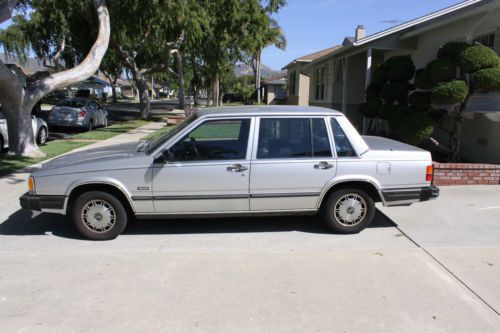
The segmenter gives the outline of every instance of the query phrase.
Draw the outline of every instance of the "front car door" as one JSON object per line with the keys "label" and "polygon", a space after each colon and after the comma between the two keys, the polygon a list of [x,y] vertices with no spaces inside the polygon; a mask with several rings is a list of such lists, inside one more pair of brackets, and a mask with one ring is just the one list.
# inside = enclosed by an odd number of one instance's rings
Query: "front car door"
{"label": "front car door", "polygon": [[166,155],[168,160],[164,163],[155,163],[153,173],[153,195],[155,212],[162,214],[205,213],[232,212],[248,212],[249,206],[250,147],[249,139],[254,120],[251,116],[242,118],[208,119],[204,121],[168,148]]}
{"label": "front car door", "polygon": [[274,211],[315,210],[322,188],[336,173],[336,161],[333,154],[330,128],[326,125],[326,117],[260,117],[256,131],[258,137],[254,138],[254,150],[252,156],[252,171],[250,183],[250,211]]}

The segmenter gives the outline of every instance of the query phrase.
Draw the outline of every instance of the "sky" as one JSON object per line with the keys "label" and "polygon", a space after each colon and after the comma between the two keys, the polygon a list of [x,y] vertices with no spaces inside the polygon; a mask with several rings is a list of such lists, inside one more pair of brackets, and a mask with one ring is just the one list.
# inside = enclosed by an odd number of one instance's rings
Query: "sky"
{"label": "sky", "polygon": [[285,33],[288,43],[285,51],[277,49],[273,46],[266,48],[263,53],[262,63],[274,69],[278,70],[285,66],[295,58],[341,44],[345,36],[354,36],[355,28],[359,25],[365,25],[367,35],[389,28],[396,24],[383,21],[407,21],[453,5],[462,1],[459,0],[288,0],[288,4],[274,16]]}

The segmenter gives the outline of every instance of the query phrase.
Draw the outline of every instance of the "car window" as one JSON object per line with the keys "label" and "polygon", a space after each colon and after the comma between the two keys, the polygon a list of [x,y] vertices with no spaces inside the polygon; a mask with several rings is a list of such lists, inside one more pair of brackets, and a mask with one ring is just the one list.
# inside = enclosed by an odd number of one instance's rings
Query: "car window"
{"label": "car window", "polygon": [[332,157],[332,152],[328,134],[326,124],[324,119],[318,118],[312,118],[313,138],[313,157]]}
{"label": "car window", "polygon": [[311,119],[307,118],[261,118],[260,123],[257,158],[262,159],[291,158],[324,157],[331,157],[332,155],[327,131],[324,119],[316,118]]}
{"label": "car window", "polygon": [[352,157],[357,155],[351,144],[345,133],[335,118],[331,118],[331,123],[335,144],[336,149],[337,157]]}
{"label": "car window", "polygon": [[170,155],[169,159],[172,161],[198,161],[221,160],[232,160],[245,159],[247,150],[248,140],[250,125],[250,119],[236,119],[232,120],[218,120],[206,121],[185,136],[170,148]]}
{"label": "car window", "polygon": [[84,100],[66,99],[68,100],[64,100],[58,103],[57,106],[63,106],[79,108],[83,107],[85,105],[85,101]]}

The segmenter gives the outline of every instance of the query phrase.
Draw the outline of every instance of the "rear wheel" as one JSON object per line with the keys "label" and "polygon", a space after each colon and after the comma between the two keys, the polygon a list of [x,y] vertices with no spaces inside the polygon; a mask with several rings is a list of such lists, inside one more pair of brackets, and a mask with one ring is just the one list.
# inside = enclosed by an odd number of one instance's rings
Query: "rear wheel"
{"label": "rear wheel", "polygon": [[92,191],[82,194],[77,198],[72,206],[73,221],[77,229],[83,237],[92,240],[110,240],[115,238],[122,233],[126,226],[128,219],[128,215],[125,208],[118,198],[108,193],[99,191]]}
{"label": "rear wheel", "polygon": [[354,189],[344,189],[333,192],[327,199],[322,212],[325,223],[334,232],[346,234],[358,233],[371,224],[375,214],[375,205],[373,200],[367,193],[362,190],[353,188]]}
{"label": "rear wheel", "polygon": [[43,126],[39,129],[37,136],[36,141],[38,145],[42,145],[43,144],[46,142],[48,135],[47,127]]}

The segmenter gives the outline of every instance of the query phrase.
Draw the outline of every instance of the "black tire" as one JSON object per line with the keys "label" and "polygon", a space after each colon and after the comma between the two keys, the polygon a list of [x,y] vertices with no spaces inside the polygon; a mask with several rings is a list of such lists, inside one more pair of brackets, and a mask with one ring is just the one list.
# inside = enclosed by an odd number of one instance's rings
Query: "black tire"
{"label": "black tire", "polygon": [[5,148],[4,147],[4,141],[3,136],[0,135],[0,153],[3,153]]}
{"label": "black tire", "polygon": [[93,120],[90,120],[87,128],[87,131],[92,131],[94,127],[93,122]]}
{"label": "black tire", "polygon": [[46,127],[44,126],[42,126],[38,132],[37,135],[36,139],[37,145],[41,145],[45,143],[47,139],[48,135],[48,131]]}
{"label": "black tire", "polygon": [[[348,234],[353,234],[358,233],[370,225],[375,215],[375,204],[373,199],[367,193],[360,189],[353,188],[349,189],[341,189],[330,194],[322,208],[322,213],[325,224],[335,233]],[[336,210],[336,205],[339,210]]]}
{"label": "black tire", "polygon": [[[128,214],[123,204],[114,196],[106,192],[96,191],[91,191],[80,195],[74,202],[71,208],[73,221],[76,228],[83,237],[92,240],[110,240],[115,238],[122,233],[126,227],[128,219]],[[112,225],[108,224],[104,226],[106,220],[113,221]],[[84,218],[85,212],[90,215],[88,220]],[[97,224],[104,223],[101,225]]]}

